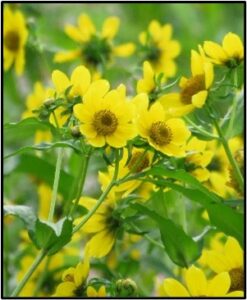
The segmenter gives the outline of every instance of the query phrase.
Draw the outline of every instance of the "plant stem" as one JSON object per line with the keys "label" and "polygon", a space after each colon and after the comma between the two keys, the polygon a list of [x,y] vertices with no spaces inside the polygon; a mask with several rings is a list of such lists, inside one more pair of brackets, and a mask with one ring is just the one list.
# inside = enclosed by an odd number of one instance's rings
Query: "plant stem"
{"label": "plant stem", "polygon": [[91,147],[88,153],[87,153],[82,161],[82,163],[80,167],[78,177],[77,176],[78,184],[76,180],[77,191],[76,198],[74,204],[72,205],[68,216],[70,217],[74,215],[73,214],[77,206],[80,199],[81,195],[84,185],[85,182],[88,165],[91,153]]}
{"label": "plant stem", "polygon": [[116,184],[116,180],[118,175],[119,165],[119,154],[118,150],[116,150],[115,167],[114,173],[111,181],[105,190],[101,195],[96,204],[91,211],[87,213],[83,219],[78,225],[74,227],[73,232],[74,233],[78,231],[92,216],[97,210],[103,202],[111,190],[114,185]]}
{"label": "plant stem", "polygon": [[56,165],[54,180],[53,188],[52,192],[52,196],[51,201],[49,213],[48,220],[49,221],[51,222],[53,219],[55,208],[56,201],[58,188],[59,181],[60,175],[61,166],[63,154],[63,152],[62,148],[59,148],[58,151],[58,155]]}
{"label": "plant stem", "polygon": [[37,256],[34,261],[32,265],[31,265],[29,269],[24,276],[15,289],[11,295],[11,297],[17,297],[18,295],[21,291],[29,279],[32,275],[33,273],[42,261],[46,255],[46,253],[42,250]]}
{"label": "plant stem", "polygon": [[43,284],[47,274],[49,263],[50,265],[51,256],[49,256],[46,261],[44,269],[41,274],[37,281],[36,288],[35,288],[33,296],[36,297],[37,297],[38,294],[42,286],[42,284]]}
{"label": "plant stem", "polygon": [[[225,138],[223,133],[217,121],[214,117],[212,117],[214,124],[220,139],[224,148],[229,161],[233,169],[234,174],[239,186],[241,191],[243,191],[244,182],[243,177],[240,170],[238,165],[232,154],[227,141]],[[212,113],[213,112],[209,110],[209,116],[211,112]]]}
{"label": "plant stem", "polygon": [[185,121],[196,129],[204,135],[209,137],[213,139],[217,139],[218,137],[209,133],[205,130],[200,127],[187,117],[185,116],[183,117]]}

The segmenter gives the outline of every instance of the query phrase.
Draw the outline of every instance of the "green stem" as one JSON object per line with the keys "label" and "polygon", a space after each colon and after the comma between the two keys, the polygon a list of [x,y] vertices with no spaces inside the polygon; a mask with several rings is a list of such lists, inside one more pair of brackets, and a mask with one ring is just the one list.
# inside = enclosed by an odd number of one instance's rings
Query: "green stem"
{"label": "green stem", "polygon": [[[223,146],[229,161],[233,169],[234,175],[237,181],[241,191],[243,191],[244,182],[243,177],[240,170],[238,165],[232,154],[227,141],[225,138],[223,133],[217,121],[214,117],[212,117],[214,124],[218,134]],[[211,112],[212,114],[213,112],[209,110],[209,116]]]}
{"label": "green stem", "polygon": [[[152,238],[147,234],[145,234],[142,236],[146,239],[152,244],[159,247],[160,248],[164,250],[165,249],[163,245],[164,244],[162,244],[158,242]],[[132,224],[132,226],[135,230],[140,231],[140,229],[136,226]]]}
{"label": "green stem", "polygon": [[81,195],[84,185],[85,182],[88,165],[91,153],[91,147],[89,151],[87,154],[86,153],[81,165],[81,166],[79,170],[79,173],[77,178],[79,178],[78,182],[76,186],[78,187],[77,191],[76,198],[73,205],[72,205],[69,213],[69,217],[73,216],[73,214],[77,206],[80,199]]}
{"label": "green stem", "polygon": [[49,213],[48,220],[49,221],[51,222],[53,219],[55,208],[56,201],[58,188],[59,181],[60,175],[61,166],[63,154],[63,152],[62,148],[59,148],[58,150],[58,154],[56,166],[54,180],[53,188],[52,192],[52,196],[51,201]]}
{"label": "green stem", "polygon": [[47,254],[43,251],[41,251],[37,256],[34,261],[32,265],[31,265],[29,269],[24,276],[15,289],[11,295],[11,297],[17,297],[18,295],[21,291],[29,279],[32,275],[33,273],[42,261],[46,255]]}
{"label": "green stem", "polygon": [[78,231],[92,216],[97,210],[103,202],[111,190],[114,185],[116,184],[116,180],[118,175],[119,165],[119,154],[117,149],[116,151],[116,156],[115,160],[116,160],[115,164],[115,168],[113,176],[111,181],[105,190],[101,195],[96,204],[91,211],[87,213],[83,219],[78,225],[74,227],[73,232],[74,233]]}
{"label": "green stem", "polygon": [[33,294],[34,297],[38,297],[37,296],[42,286],[42,284],[43,284],[47,274],[49,263],[50,265],[51,256],[49,256],[46,261],[44,268],[41,275],[40,276],[37,281],[37,284]]}
{"label": "green stem", "polygon": [[213,139],[217,139],[218,137],[209,133],[205,130],[200,127],[187,117],[185,116],[183,117],[186,122],[190,125],[196,129],[204,135],[209,137]]}

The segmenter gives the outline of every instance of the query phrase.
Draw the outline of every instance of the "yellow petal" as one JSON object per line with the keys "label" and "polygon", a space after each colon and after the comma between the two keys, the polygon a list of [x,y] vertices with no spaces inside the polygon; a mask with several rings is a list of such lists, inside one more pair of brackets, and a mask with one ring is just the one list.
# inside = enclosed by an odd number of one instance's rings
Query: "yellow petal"
{"label": "yellow petal", "polygon": [[159,22],[155,20],[154,20],[150,22],[148,29],[150,34],[155,42],[159,41],[160,38],[162,33],[162,29]]}
{"label": "yellow petal", "polygon": [[231,263],[232,264],[232,268],[236,268],[243,267],[243,251],[240,246],[238,242],[235,238],[231,237],[228,237],[226,243],[224,247],[224,252],[228,259]]}
{"label": "yellow petal", "polygon": [[80,120],[81,122],[85,122],[86,123],[91,121],[92,120],[92,116],[91,115],[86,108],[86,105],[82,104],[78,103],[80,104],[76,104],[73,108],[73,112],[76,118]]}
{"label": "yellow petal", "polygon": [[87,92],[84,96],[84,101],[91,101],[95,100],[96,101],[100,99],[105,96],[105,95],[108,91],[110,89],[110,85],[108,81],[106,80],[101,79],[93,82],[90,86]]}
{"label": "yellow petal", "polygon": [[103,231],[97,234],[95,234],[87,244],[87,250],[89,254],[89,256],[100,258],[105,256],[109,253],[113,246],[115,241],[115,237],[113,233],[111,233],[106,230]]}
{"label": "yellow petal", "polygon": [[165,111],[167,111],[171,108],[175,107],[179,107],[183,105],[181,101],[180,94],[178,93],[170,93],[165,95],[164,95],[160,97],[157,101],[159,101],[162,105]]}
{"label": "yellow petal", "polygon": [[191,295],[192,296],[199,296],[206,295],[207,287],[207,281],[203,271],[198,268],[194,266],[192,266],[186,271],[185,276],[185,278],[186,284],[188,288]]}
{"label": "yellow petal", "polygon": [[99,232],[103,230],[107,227],[107,223],[106,217],[98,213],[95,213],[86,223],[83,227],[82,230],[87,233],[94,233]]}
{"label": "yellow petal", "polygon": [[106,295],[106,290],[105,286],[101,286],[98,291],[98,296],[101,297],[105,297]]}
{"label": "yellow petal", "polygon": [[80,125],[80,132],[86,137],[90,139],[92,139],[96,137],[97,135],[97,133],[95,129],[91,123],[87,124],[84,124]]}
{"label": "yellow petal", "polygon": [[124,43],[126,44],[122,44],[117,46],[113,48],[113,54],[120,57],[127,57],[131,55],[135,52],[136,46],[132,43]]}
{"label": "yellow petal", "polygon": [[79,57],[80,57],[81,53],[81,50],[72,50],[74,51],[60,52],[56,53],[53,60],[57,63],[61,63],[73,60]]}
{"label": "yellow petal", "polygon": [[105,137],[101,135],[97,135],[97,136],[93,138],[89,137],[91,138],[88,138],[88,143],[95,147],[102,147],[106,144]]}
{"label": "yellow petal", "polygon": [[66,25],[65,26],[65,33],[73,40],[79,43],[83,42],[84,40],[82,35],[78,28],[72,25],[68,24]]}
{"label": "yellow petal", "polygon": [[148,95],[144,93],[141,93],[139,94],[133,98],[131,102],[133,103],[135,107],[136,115],[137,115],[143,111],[147,110],[148,108],[149,101],[148,96]]}
{"label": "yellow petal", "polygon": [[88,285],[87,289],[86,293],[87,291],[87,296],[90,297],[97,297],[98,295],[97,291],[93,288],[95,287],[89,286]]}
{"label": "yellow petal", "polygon": [[[206,296],[213,297],[220,297],[225,296],[229,289],[231,284],[231,282],[229,274],[226,272],[224,272],[217,275],[211,280],[208,283],[208,287]],[[205,295],[204,293],[203,295]]]}
{"label": "yellow petal", "polygon": [[203,47],[204,50],[207,55],[212,58],[215,59],[220,62],[223,62],[227,60],[227,56],[225,52],[221,46],[216,43],[209,41],[205,41]]}
{"label": "yellow petal", "polygon": [[172,143],[179,145],[185,144],[186,140],[190,137],[191,133],[186,126],[184,121],[181,119],[173,118],[166,121],[166,125],[169,127],[172,132]]}
{"label": "yellow petal", "polygon": [[192,96],[192,103],[195,107],[200,108],[204,106],[202,105],[204,105],[207,98],[208,93],[205,89],[204,91],[201,91],[196,94]]}
{"label": "yellow petal", "polygon": [[191,112],[195,109],[194,105],[190,104],[191,105],[184,105],[180,107],[173,107],[168,110],[169,114],[170,114],[175,117],[177,117],[185,115]]}
{"label": "yellow petal", "polygon": [[176,280],[172,278],[167,278],[169,279],[165,279],[163,285],[164,290],[167,296],[174,297],[188,297],[190,296],[188,292],[184,286],[179,282]]}
{"label": "yellow petal", "polygon": [[188,78],[187,78],[183,76],[182,76],[179,82],[179,87],[183,89],[185,87],[186,87],[188,80]]}
{"label": "yellow petal", "polygon": [[79,95],[82,97],[88,89],[91,81],[91,75],[89,71],[86,67],[82,66],[77,66],[79,67],[75,68],[71,76],[71,82],[73,85],[71,92],[74,95]]}
{"label": "yellow petal", "polygon": [[226,271],[227,271],[231,268],[230,267],[224,256],[223,257],[222,253],[218,253],[217,251],[210,250],[212,251],[208,251],[208,255],[207,260],[208,260],[207,262],[209,266],[214,272],[219,273]]}
{"label": "yellow petal", "polygon": [[74,283],[72,282],[63,282],[57,286],[55,294],[52,296],[59,297],[68,297],[75,296],[74,292],[76,289],[76,287]]}
{"label": "yellow petal", "polygon": [[25,55],[24,50],[23,48],[19,50],[16,55],[15,62],[15,70],[17,75],[21,75],[23,73],[25,62]]}
{"label": "yellow petal", "polygon": [[81,37],[83,41],[84,42],[85,42],[89,41],[92,35],[96,33],[96,30],[94,25],[91,19],[88,15],[84,14],[81,14],[78,19],[78,24],[80,29]]}
{"label": "yellow petal", "polygon": [[228,55],[233,58],[237,58],[242,59],[243,57],[243,44],[241,40],[237,35],[230,32],[224,37],[223,42],[223,48]]}
{"label": "yellow petal", "polygon": [[214,79],[214,75],[213,64],[208,62],[206,62],[205,64],[204,62],[204,66],[205,82],[205,86],[207,90],[212,84]]}
{"label": "yellow petal", "polygon": [[194,176],[201,182],[207,181],[210,175],[209,171],[206,169],[200,168],[198,168],[196,169],[191,172],[193,176]]}
{"label": "yellow petal", "polygon": [[182,144],[182,146],[171,143],[168,144],[164,146],[160,147],[159,146],[159,150],[163,153],[169,156],[181,157],[185,156],[185,148]]}
{"label": "yellow petal", "polygon": [[62,72],[58,70],[56,70],[52,72],[52,81],[55,86],[56,90],[58,93],[62,93],[70,86],[70,82],[67,76]]}
{"label": "yellow petal", "polygon": [[74,280],[76,287],[78,287],[82,285],[84,283],[88,276],[90,265],[89,266],[89,261],[86,257],[84,262],[81,262],[76,266],[74,274]]}
{"label": "yellow petal", "polygon": [[110,40],[113,39],[118,31],[120,22],[119,18],[115,17],[110,17],[106,19],[103,25],[102,32],[102,37]]}
{"label": "yellow petal", "polygon": [[75,268],[71,267],[67,269],[63,272],[62,277],[62,281],[65,281],[63,282],[67,281],[74,282],[74,276]]}
{"label": "yellow petal", "polygon": [[4,49],[4,70],[6,71],[10,68],[14,61],[14,54],[10,51]]}
{"label": "yellow petal", "polygon": [[127,141],[124,137],[117,134],[111,134],[113,135],[106,136],[106,141],[108,144],[109,145],[116,148],[121,148],[125,146],[127,142]]}
{"label": "yellow petal", "polygon": [[171,77],[175,76],[175,75],[177,71],[177,67],[175,63],[172,59],[168,59],[164,57],[163,59],[162,57],[162,63],[163,63],[162,65],[161,72],[165,72],[164,73],[166,77]]}
{"label": "yellow petal", "polygon": [[244,292],[242,291],[234,291],[229,293],[225,296],[228,297],[242,297],[243,299],[244,295]]}
{"label": "yellow petal", "polygon": [[201,57],[196,51],[192,50],[191,53],[191,70],[193,77],[197,75],[204,74],[203,63],[203,61]]}

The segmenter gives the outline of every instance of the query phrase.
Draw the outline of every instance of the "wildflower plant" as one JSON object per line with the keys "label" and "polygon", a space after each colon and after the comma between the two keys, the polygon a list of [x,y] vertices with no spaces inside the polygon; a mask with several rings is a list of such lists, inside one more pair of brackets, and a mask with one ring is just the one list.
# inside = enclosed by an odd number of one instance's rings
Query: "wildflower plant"
{"label": "wildflower plant", "polygon": [[[221,47],[208,33],[207,40],[190,49],[190,57],[183,54],[183,43],[177,36],[176,27],[167,22],[163,23],[153,19],[137,38],[122,44],[117,38],[121,18],[108,15],[100,30],[94,17],[81,11],[75,26],[68,23],[64,25],[65,34],[76,43],[76,49],[57,51],[58,45],[47,60],[46,45],[41,52],[38,30],[28,19],[34,13],[26,3],[17,8],[4,3],[4,69],[7,77],[13,63],[18,76],[30,70],[25,63],[25,46],[45,58],[50,70],[31,84],[18,122],[7,122],[4,126],[7,144],[5,156],[6,166],[6,186],[12,174],[22,173],[23,178],[15,187],[21,193],[14,199],[7,188],[4,206],[5,243],[4,258],[5,296],[56,297],[88,298],[93,297],[241,297],[244,293],[243,244],[244,240],[243,197],[244,191],[243,90],[242,68],[244,47],[238,33],[226,32]],[[179,56],[183,56],[190,68],[180,70]],[[8,146],[8,136],[15,136],[15,144]],[[114,56],[122,56],[129,65],[125,66],[122,60],[115,60]],[[119,76],[112,72],[117,67],[123,70]],[[58,34],[63,38],[63,24]],[[10,256],[8,246],[14,251]],[[125,27],[123,18],[120,26]]]}

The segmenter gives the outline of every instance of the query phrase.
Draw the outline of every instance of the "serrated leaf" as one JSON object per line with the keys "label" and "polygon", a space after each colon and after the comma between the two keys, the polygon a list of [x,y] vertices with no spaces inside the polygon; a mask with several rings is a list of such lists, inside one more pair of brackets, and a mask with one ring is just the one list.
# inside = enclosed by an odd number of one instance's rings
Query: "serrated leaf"
{"label": "serrated leaf", "polygon": [[144,206],[137,203],[131,205],[134,208],[153,219],[159,226],[161,238],[163,243],[165,247],[166,252],[174,263],[182,267],[187,267],[201,256],[201,246],[197,243],[189,236],[184,232],[182,228],[169,219],[159,215],[155,212]]}

